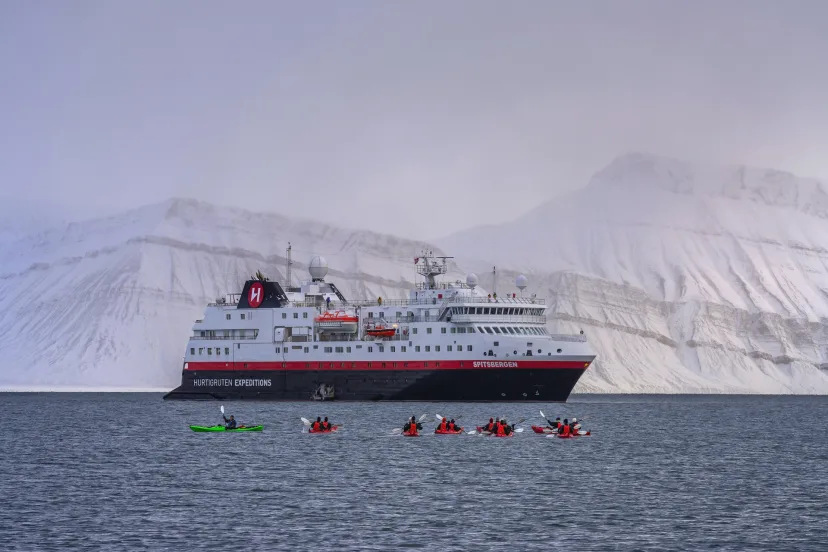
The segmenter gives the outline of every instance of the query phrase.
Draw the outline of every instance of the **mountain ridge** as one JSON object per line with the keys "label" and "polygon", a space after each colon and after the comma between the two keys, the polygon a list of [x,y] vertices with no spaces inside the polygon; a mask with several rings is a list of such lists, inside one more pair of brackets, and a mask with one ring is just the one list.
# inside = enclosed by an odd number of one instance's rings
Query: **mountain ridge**
{"label": "mountain ridge", "polygon": [[[417,279],[413,261],[423,247],[455,254],[448,278],[460,280],[475,270],[484,289],[513,292],[515,276],[524,272],[530,279],[526,292],[547,297],[551,333],[585,333],[599,355],[574,392],[828,393],[828,374],[823,370],[828,354],[828,241],[812,234],[824,224],[822,217],[789,217],[784,213],[799,211],[790,200],[760,206],[753,195],[737,199],[706,196],[703,201],[674,201],[673,183],[658,183],[665,173],[688,179],[684,173],[638,165],[633,158],[595,176],[607,194],[597,196],[590,184],[514,221],[470,234],[473,239],[434,244],[366,231],[178,198],[133,209],[122,214],[64,226],[0,244],[0,350],[10,367],[0,367],[0,387],[175,387],[180,377],[181,357],[194,320],[201,317],[205,304],[239,289],[242,281],[257,270],[284,282],[287,242],[293,244],[294,274],[302,277],[312,254],[329,256],[329,277],[349,298],[403,297]],[[706,189],[717,189],[701,181],[702,168],[689,179]],[[497,265],[497,288],[490,269]],[[675,229],[681,222],[694,232]],[[757,229],[757,220],[770,227]]]}

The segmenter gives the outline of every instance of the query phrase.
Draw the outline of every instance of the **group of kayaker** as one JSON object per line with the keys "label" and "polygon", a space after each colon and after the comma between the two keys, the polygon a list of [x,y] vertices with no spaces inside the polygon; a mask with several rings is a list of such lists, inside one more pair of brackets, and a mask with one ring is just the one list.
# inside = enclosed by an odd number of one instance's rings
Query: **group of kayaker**
{"label": "group of kayaker", "polygon": [[[577,418],[573,418],[571,422],[565,418],[562,422],[559,416],[553,422],[541,412],[548,424],[546,428],[539,426],[531,426],[538,433],[555,433],[561,437],[579,436],[590,432],[580,432],[581,426]],[[515,432],[515,426],[525,420],[523,419],[511,424],[504,418],[489,418],[489,422],[476,428],[479,433],[499,436],[509,436]],[[318,433],[335,431],[339,426],[331,423],[327,417],[317,417],[313,423],[302,417],[303,422],[311,433]],[[464,428],[458,425],[454,418],[450,419],[437,415],[439,421],[434,433],[464,433]],[[402,429],[402,433],[409,436],[417,436],[423,428],[422,420],[425,416],[424,414],[419,420],[414,416],[407,420]],[[239,427],[233,415],[228,418],[223,416],[226,429],[235,429]],[[523,428],[516,431],[523,432]]]}
{"label": "group of kayaker", "polygon": [[556,430],[559,435],[568,436],[578,433],[581,428],[581,424],[578,422],[577,418],[573,418],[571,423],[565,418],[562,423],[560,418],[558,416],[554,422],[547,419],[549,429]]}
{"label": "group of kayaker", "polygon": [[514,430],[515,424],[509,424],[506,419],[494,418],[490,418],[489,423],[482,427],[482,430],[499,436],[509,436]]}

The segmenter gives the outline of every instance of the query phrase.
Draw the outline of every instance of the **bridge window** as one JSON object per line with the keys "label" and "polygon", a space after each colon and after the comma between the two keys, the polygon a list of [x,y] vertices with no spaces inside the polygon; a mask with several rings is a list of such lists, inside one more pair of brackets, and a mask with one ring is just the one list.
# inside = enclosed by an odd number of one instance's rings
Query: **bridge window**
{"label": "bridge window", "polygon": [[438,345],[436,346],[435,347],[435,352],[440,352],[440,346]]}
{"label": "bridge window", "polygon": [[401,346],[401,352],[406,352],[407,349],[406,346]]}
{"label": "bridge window", "polygon": [[344,348],[342,347],[336,347],[335,350],[335,352],[339,353],[343,353],[344,352]]}
{"label": "bridge window", "polygon": [[229,314],[226,314],[226,319],[229,320],[231,319],[231,314],[227,313]]}
{"label": "bridge window", "polygon": [[208,355],[212,355],[212,348],[208,348]]}
{"label": "bridge window", "polygon": [[370,345],[367,349],[368,353],[373,352],[373,347],[371,346]]}
{"label": "bridge window", "polygon": [[379,346],[378,348],[378,352],[382,353],[383,351],[384,353],[384,348],[383,346]]}
{"label": "bridge window", "polygon": [[472,345],[468,345],[467,348],[468,351],[472,351]]}
{"label": "bridge window", "polygon": [[462,352],[463,350],[463,346],[458,344],[457,346],[457,350],[458,352]]}
{"label": "bridge window", "polygon": [[281,351],[280,347],[276,347],[275,349],[275,353],[280,353]]}
{"label": "bridge window", "polygon": [[240,317],[243,321],[246,317],[245,313],[241,313],[240,316]]}
{"label": "bridge window", "polygon": [[347,353],[351,353],[351,348],[349,345],[347,348],[346,346],[346,351]]}
{"label": "bridge window", "polygon": [[390,348],[392,353],[395,352],[396,349],[395,346],[391,346]]}
{"label": "bridge window", "polygon": [[447,345],[447,351],[450,352],[452,351],[452,345]]}
{"label": "bridge window", "polygon": [[416,346],[415,347],[415,352],[420,352],[420,346],[418,345]]}
{"label": "bridge window", "polygon": [[418,333],[418,329],[419,328],[415,327],[412,330],[413,335]]}
{"label": "bridge window", "polygon": [[451,334],[455,334],[457,329],[458,328],[452,327],[451,330]]}

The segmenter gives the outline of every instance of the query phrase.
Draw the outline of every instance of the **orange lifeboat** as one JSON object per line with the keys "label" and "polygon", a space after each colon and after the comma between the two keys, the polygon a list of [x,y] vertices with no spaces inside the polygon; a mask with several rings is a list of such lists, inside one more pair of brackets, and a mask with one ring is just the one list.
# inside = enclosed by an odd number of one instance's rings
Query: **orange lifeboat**
{"label": "orange lifeboat", "polygon": [[376,326],[372,328],[366,329],[366,334],[373,337],[377,337],[388,338],[393,337],[396,333],[396,328],[388,328],[381,326]]}
{"label": "orange lifeboat", "polygon": [[356,315],[340,310],[335,311],[327,311],[315,317],[315,321],[318,329],[322,331],[339,332],[343,332],[352,333],[357,331],[358,319]]}

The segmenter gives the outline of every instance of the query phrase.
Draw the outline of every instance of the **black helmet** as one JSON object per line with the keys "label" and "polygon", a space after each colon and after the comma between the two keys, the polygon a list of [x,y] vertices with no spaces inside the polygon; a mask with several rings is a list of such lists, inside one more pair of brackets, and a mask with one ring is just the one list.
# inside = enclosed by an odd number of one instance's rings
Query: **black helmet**
{"label": "black helmet", "polygon": [[328,417],[325,417],[324,420],[325,421],[327,422],[328,421]]}
{"label": "black helmet", "polygon": [[321,421],[321,417],[317,417],[317,420],[315,421]]}
{"label": "black helmet", "polygon": [[493,418],[490,418],[490,423],[495,421],[494,420]]}

